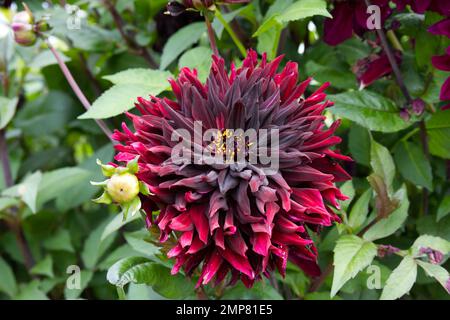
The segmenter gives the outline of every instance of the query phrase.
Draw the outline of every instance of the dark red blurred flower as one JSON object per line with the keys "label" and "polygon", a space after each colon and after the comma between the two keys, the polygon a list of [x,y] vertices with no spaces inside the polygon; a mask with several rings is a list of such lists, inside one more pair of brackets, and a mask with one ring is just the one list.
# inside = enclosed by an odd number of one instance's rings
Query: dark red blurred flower
{"label": "dark red blurred flower", "polygon": [[[230,284],[240,280],[247,286],[276,269],[284,276],[288,259],[315,277],[321,273],[317,263],[317,251],[306,227],[316,232],[340,219],[332,210],[339,207],[338,200],[347,199],[334,184],[351,178],[336,161],[352,159],[330,149],[342,140],[333,134],[340,122],[336,122],[329,128],[325,128],[323,110],[333,104],[326,100],[325,84],[310,95],[305,94],[311,78],[298,84],[298,63],[288,62],[282,71],[277,73],[282,56],[269,63],[264,54],[259,64],[256,52],[250,51],[239,69],[232,66],[228,74],[223,58],[215,56],[206,84],[199,82],[196,72],[184,67],[176,80],[170,80],[176,100],[152,97],[148,100],[139,97],[136,106],[141,115],[128,114],[134,124],[134,131],[129,130],[124,123],[122,132],[115,130],[114,137],[118,142],[116,160],[126,162],[140,155],[138,178],[147,184],[153,195],[142,199],[147,215],[147,223],[156,225],[161,232],[160,241],[165,242],[172,234],[176,234],[177,243],[168,253],[168,257],[176,259],[171,273],[176,274],[182,267],[189,277],[196,270],[200,271],[199,285],[206,284],[215,278],[215,283],[221,282],[231,273]],[[170,156],[176,142],[170,141],[173,130],[184,129],[193,134],[194,121],[202,121],[203,129],[216,129],[222,132],[231,129],[279,129],[279,169],[269,175],[265,164],[247,164],[243,167],[224,164],[176,164]],[[159,216],[153,221],[152,210],[160,210]],[[197,148],[203,150],[208,146],[196,144]]]}
{"label": "dark red blurred flower", "polygon": [[449,39],[450,37],[450,18],[446,18],[446,19],[440,21],[432,25],[428,30],[431,33],[437,35],[443,35],[448,37]]}
{"label": "dark red blurred flower", "polygon": [[[349,0],[347,1],[334,1],[334,8],[331,12],[332,18],[326,19],[324,25],[324,41],[330,45],[337,45],[346,40],[352,37],[354,32],[361,37],[368,30],[367,26],[367,22],[369,15],[367,12],[367,7],[364,0]],[[372,0],[371,3],[380,7],[381,11],[381,23],[383,24],[387,17],[391,14],[391,10],[389,6],[389,0]]]}
{"label": "dark red blurred flower", "polygon": [[[381,55],[373,54],[365,58],[358,61],[353,69],[356,75],[361,88],[367,87],[377,80],[383,77],[388,75],[392,72],[392,68],[388,58],[386,54],[382,53]],[[397,63],[400,64],[401,62],[401,52],[395,51],[395,56]]]}
{"label": "dark red blurred flower", "polygon": [[[445,54],[440,56],[433,56],[432,59],[432,63],[434,67],[440,70],[445,71],[450,71],[450,47],[448,47]],[[441,88],[440,95],[440,100],[450,100],[450,78],[449,76],[444,83]],[[447,106],[442,109],[449,107]]]}
{"label": "dark red blurred flower", "polygon": [[408,4],[414,12],[421,14],[428,10],[433,11],[445,16],[450,16],[450,1],[444,0],[393,0],[397,7],[397,10],[403,11]]}

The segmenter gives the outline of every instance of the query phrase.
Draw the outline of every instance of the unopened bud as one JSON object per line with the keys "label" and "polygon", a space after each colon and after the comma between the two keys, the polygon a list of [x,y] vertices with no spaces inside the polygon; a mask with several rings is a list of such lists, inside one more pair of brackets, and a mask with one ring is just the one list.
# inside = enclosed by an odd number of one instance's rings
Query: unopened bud
{"label": "unopened bud", "polygon": [[16,13],[13,17],[11,26],[14,33],[14,37],[16,42],[21,45],[25,46],[29,46],[34,45],[37,39],[37,35],[33,29],[33,24],[34,20],[33,17],[29,11],[23,11]]}
{"label": "unopened bud", "polygon": [[132,174],[128,173],[124,173],[120,174],[114,174],[109,180],[106,187],[106,190],[114,202],[121,204],[126,203],[134,199],[139,193],[139,182],[136,176]]}

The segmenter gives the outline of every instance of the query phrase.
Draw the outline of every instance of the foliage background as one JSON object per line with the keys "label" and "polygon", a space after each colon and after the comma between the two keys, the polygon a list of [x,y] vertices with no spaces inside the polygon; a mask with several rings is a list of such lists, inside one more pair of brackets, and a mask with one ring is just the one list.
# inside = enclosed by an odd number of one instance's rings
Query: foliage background
{"label": "foliage background", "polygon": [[[324,278],[310,279],[297,268],[289,264],[285,280],[278,276],[258,283],[250,290],[239,284],[234,287],[205,288],[200,292],[193,289],[195,281],[170,275],[170,263],[157,245],[154,234],[147,232],[141,219],[129,219],[123,223],[117,207],[96,205],[91,201],[100,191],[88,182],[102,180],[102,175],[94,160],[98,158],[105,163],[113,159],[113,146],[90,117],[104,118],[110,128],[119,128],[126,108],[131,108],[136,97],[151,94],[169,95],[166,77],[177,74],[180,66],[196,67],[203,80],[208,73],[211,51],[202,17],[197,12],[187,12],[177,18],[165,14],[166,0],[68,1],[82,9],[70,14],[60,6],[67,1],[25,1],[36,17],[49,17],[51,42],[65,61],[90,102],[96,101],[87,114],[68,85],[53,56],[42,40],[31,47],[19,47],[7,33],[0,39],[1,67],[3,86],[0,101],[0,127],[8,146],[0,152],[9,159],[15,187],[7,188],[3,170],[0,174],[0,299],[117,299],[117,289],[107,281],[107,270],[121,259],[134,257],[110,270],[108,280],[119,285],[119,296],[135,299],[198,298],[225,299],[329,299],[332,291],[335,299],[378,299],[385,286],[385,298],[426,299],[449,299],[446,291],[450,232],[449,160],[450,156],[450,110],[440,112],[439,90],[448,74],[435,69],[431,63],[431,56],[442,54],[450,42],[446,37],[429,35],[426,28],[443,18],[431,11],[422,16],[409,10],[394,13],[385,24],[400,21],[400,27],[394,30],[403,50],[401,73],[411,96],[425,100],[427,110],[421,115],[413,114],[407,122],[400,116],[406,102],[393,76],[384,77],[360,91],[353,67],[358,61],[380,50],[374,32],[367,33],[363,39],[356,36],[335,47],[327,46],[322,39],[326,3],[320,0],[252,1],[248,4],[220,8],[224,18],[247,48],[254,47],[259,53],[268,52],[270,59],[281,53],[300,64],[300,78],[314,77],[316,87],[329,80],[332,86],[326,91],[337,105],[326,112],[329,119],[340,117],[344,120],[338,133],[343,139],[340,150],[356,159],[346,168],[355,179],[340,187],[352,198],[343,204],[343,224],[324,230],[316,239]],[[403,249],[399,254],[378,258],[372,263],[380,267],[382,280],[380,289],[368,289],[366,267],[371,264],[382,243]],[[221,54],[229,61],[239,62],[242,56],[229,34],[216,19],[213,24]],[[434,279],[425,273],[429,260],[418,252],[421,247],[432,248],[445,254],[440,270],[432,267]],[[69,265],[78,265],[81,271],[81,289],[75,290],[66,287]],[[15,8],[22,10],[20,4],[13,2],[12,7],[2,9],[3,25],[9,22]],[[425,126],[431,155],[427,157],[423,150],[420,128],[421,123]],[[388,217],[374,226],[373,219],[384,209]],[[81,29],[69,29],[67,21],[81,21]],[[312,3],[312,12],[305,15],[304,3]],[[104,77],[132,69],[119,77]],[[126,273],[132,265],[139,271]],[[333,278],[333,254],[336,267]]]}

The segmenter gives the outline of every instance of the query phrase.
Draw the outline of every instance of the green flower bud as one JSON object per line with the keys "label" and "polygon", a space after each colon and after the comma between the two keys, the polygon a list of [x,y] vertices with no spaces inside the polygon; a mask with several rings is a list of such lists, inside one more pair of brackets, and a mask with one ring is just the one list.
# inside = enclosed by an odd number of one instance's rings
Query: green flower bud
{"label": "green flower bud", "polygon": [[136,176],[132,174],[128,173],[123,173],[121,174],[114,174],[108,181],[106,186],[106,190],[109,195],[114,202],[121,204],[126,203],[134,199],[139,193],[139,182]]}

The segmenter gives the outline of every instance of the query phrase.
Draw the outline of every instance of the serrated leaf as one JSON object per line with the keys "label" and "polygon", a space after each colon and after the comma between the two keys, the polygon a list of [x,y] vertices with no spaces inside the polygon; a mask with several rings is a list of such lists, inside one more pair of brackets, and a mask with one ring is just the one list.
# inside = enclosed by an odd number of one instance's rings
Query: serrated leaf
{"label": "serrated leaf", "polygon": [[350,180],[343,183],[343,184],[340,188],[341,193],[348,197],[348,199],[346,200],[341,201],[341,207],[343,211],[346,211],[353,199],[355,195],[355,191],[352,180]]}
{"label": "serrated leaf", "polygon": [[353,206],[351,210],[349,215],[348,224],[351,228],[355,230],[362,226],[365,221],[366,220],[369,208],[369,203],[372,197],[372,190],[368,189],[360,196]]}
{"label": "serrated leaf", "polygon": [[24,179],[24,181],[19,184],[7,189],[3,191],[2,195],[13,197],[17,197],[21,198],[24,203],[28,206],[33,213],[36,213],[37,209],[37,199],[38,191],[41,185],[42,175],[40,171],[37,171]]}
{"label": "serrated leaf", "polygon": [[71,240],[70,234],[68,230],[64,229],[59,229],[57,232],[51,235],[43,241],[43,246],[48,250],[53,250],[70,252],[74,252],[74,249]]}
{"label": "serrated leaf", "polygon": [[404,129],[410,126],[412,124],[404,120],[400,117],[397,105],[391,100],[381,95],[365,90],[363,91],[353,91],[329,96],[330,100],[335,102],[335,105],[329,109],[334,115],[351,120],[372,131],[391,132],[396,132]]}
{"label": "serrated leaf", "polygon": [[387,237],[392,234],[400,228],[403,224],[408,216],[409,202],[407,195],[407,191],[405,186],[401,186],[403,187],[395,193],[394,198],[398,200],[399,205],[388,217],[381,219],[370,228],[364,235],[364,239],[371,241]]}
{"label": "serrated leaf", "polygon": [[317,15],[323,16],[327,17],[332,18],[331,14],[327,10],[327,5],[326,1],[322,0],[299,0],[290,5],[277,19],[281,22],[286,22],[293,21],[310,17]]}
{"label": "serrated leaf", "polygon": [[425,156],[422,149],[416,145],[407,141],[403,141],[398,146],[395,151],[394,157],[398,168],[403,178],[415,184],[426,188],[429,190],[433,190],[433,179],[431,166],[429,160]]}
{"label": "serrated leaf", "polygon": [[429,145],[430,153],[436,156],[438,156],[446,159],[450,159],[450,110],[449,110],[435,112],[430,119],[426,121],[426,127],[428,135],[429,141]]}
{"label": "serrated leaf", "polygon": [[141,257],[129,257],[121,260],[114,264],[108,271],[107,278],[110,283],[119,287],[122,287],[129,283],[144,284],[151,285],[156,292],[167,298],[179,298],[186,297],[194,293],[194,286],[186,277],[179,275],[170,275],[170,269]]}
{"label": "serrated leaf", "polygon": [[425,262],[418,260],[416,260],[418,264],[422,267],[428,276],[432,277],[438,281],[446,291],[450,294],[450,276],[447,270],[442,267],[442,266]]}
{"label": "serrated leaf", "polygon": [[392,189],[392,184],[394,179],[395,173],[395,165],[391,155],[388,149],[382,145],[373,140],[371,142],[370,163],[374,173],[383,179],[384,182],[388,189],[389,194]]}
{"label": "serrated leaf", "polygon": [[353,235],[344,235],[337,242],[334,251],[334,258],[333,263],[335,267],[334,270],[333,282],[331,292],[331,297],[335,296],[341,287],[349,280],[355,277],[358,272],[371,264],[373,259],[377,253],[376,245],[371,242],[366,241],[363,239]]}
{"label": "serrated leaf", "polygon": [[399,298],[408,293],[412,287],[416,280],[417,274],[417,265],[415,260],[410,256],[405,256],[397,268],[393,270],[387,281],[380,298],[382,300],[394,300]]}
{"label": "serrated leaf", "polygon": [[0,129],[2,129],[6,127],[6,126],[14,116],[16,109],[18,98],[9,99],[4,97],[0,97]]}
{"label": "serrated leaf", "polygon": [[180,54],[197,42],[198,42],[203,33],[206,31],[206,25],[202,22],[195,22],[197,23],[192,23],[180,29],[175,33],[171,36],[164,47],[161,59],[160,68],[162,70],[166,69]]}

